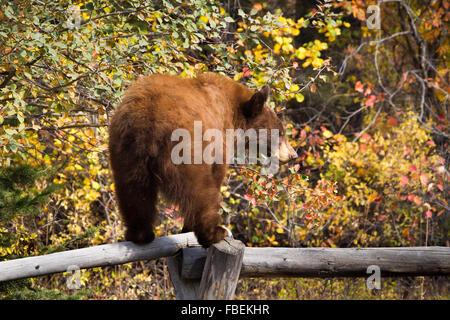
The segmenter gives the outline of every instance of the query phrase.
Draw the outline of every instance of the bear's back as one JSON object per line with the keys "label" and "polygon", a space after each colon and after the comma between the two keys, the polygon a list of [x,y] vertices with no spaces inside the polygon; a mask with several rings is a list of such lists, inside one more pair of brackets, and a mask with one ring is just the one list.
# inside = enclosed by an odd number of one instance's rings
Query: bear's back
{"label": "bear's back", "polygon": [[121,104],[116,111],[116,117],[127,117],[134,127],[143,129],[153,125],[164,125],[166,129],[189,128],[193,126],[194,121],[202,121],[204,128],[216,128],[220,130],[226,128],[231,128],[236,106],[250,98],[252,94],[251,90],[225,76],[214,73],[205,73],[195,78],[182,78],[174,75],[156,74],[142,77],[138,80],[126,91]]}

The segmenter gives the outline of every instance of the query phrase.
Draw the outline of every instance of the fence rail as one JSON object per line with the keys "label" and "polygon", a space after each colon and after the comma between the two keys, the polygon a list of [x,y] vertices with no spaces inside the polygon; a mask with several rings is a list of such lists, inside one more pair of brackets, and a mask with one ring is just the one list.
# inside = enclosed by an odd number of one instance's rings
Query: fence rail
{"label": "fence rail", "polygon": [[257,248],[245,247],[242,242],[228,238],[206,250],[200,247],[193,233],[181,234],[158,238],[148,245],[136,245],[130,242],[123,242],[61,252],[40,256],[30,257],[0,262],[0,281],[6,281],[68,271],[69,270],[108,266],[143,260],[150,260],[167,257],[169,271],[178,299],[232,299],[238,279],[244,277],[367,277],[367,267],[373,265],[378,266],[382,276],[426,276],[437,275],[446,276],[450,275],[450,247],[407,247],[385,248]]}
{"label": "fence rail", "polygon": [[148,245],[136,245],[130,242],[122,242],[60,252],[39,256],[30,257],[0,262],[0,281],[11,280],[32,277],[61,272],[66,272],[72,266],[77,266],[81,269],[108,266],[143,260],[151,260],[175,255],[181,248],[195,247],[199,247],[197,240],[193,233],[181,234],[158,238]]}

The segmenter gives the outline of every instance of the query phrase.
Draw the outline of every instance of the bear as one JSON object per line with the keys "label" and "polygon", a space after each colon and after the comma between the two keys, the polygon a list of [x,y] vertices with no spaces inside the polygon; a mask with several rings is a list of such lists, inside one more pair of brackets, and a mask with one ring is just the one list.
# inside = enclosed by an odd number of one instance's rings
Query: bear
{"label": "bear", "polygon": [[[138,244],[145,244],[155,240],[154,228],[157,217],[157,201],[159,193],[168,203],[177,204],[184,217],[183,232],[194,232],[200,244],[206,248],[229,235],[227,229],[221,226],[221,217],[219,213],[221,200],[220,189],[226,174],[229,164],[218,161],[214,163],[173,163],[172,150],[177,143],[173,139],[173,132],[181,128],[187,132],[195,135],[194,124],[200,122],[202,131],[210,129],[225,133],[227,129],[277,129],[279,134],[277,155],[281,162],[286,162],[298,156],[287,140],[284,127],[280,119],[266,104],[271,91],[267,85],[257,92],[224,75],[209,72],[201,74],[194,78],[183,78],[175,75],[157,74],[143,76],[133,83],[125,92],[120,105],[116,108],[109,125],[109,157],[119,209],[126,228],[125,239]],[[189,149],[182,152],[191,153]]]}

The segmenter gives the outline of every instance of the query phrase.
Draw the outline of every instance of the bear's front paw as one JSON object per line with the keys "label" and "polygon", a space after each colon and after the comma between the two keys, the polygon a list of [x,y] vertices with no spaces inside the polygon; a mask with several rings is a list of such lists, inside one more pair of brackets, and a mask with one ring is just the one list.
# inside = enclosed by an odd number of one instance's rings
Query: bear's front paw
{"label": "bear's front paw", "polygon": [[224,239],[225,237],[229,237],[229,233],[232,233],[227,229],[221,226],[217,226],[209,232],[200,231],[196,232],[195,233],[197,237],[199,244],[206,248],[215,243],[217,243]]}
{"label": "bear's front paw", "polygon": [[141,245],[147,244],[151,242],[155,239],[155,235],[153,231],[137,231],[127,230],[126,235],[126,240],[132,242],[136,244]]}

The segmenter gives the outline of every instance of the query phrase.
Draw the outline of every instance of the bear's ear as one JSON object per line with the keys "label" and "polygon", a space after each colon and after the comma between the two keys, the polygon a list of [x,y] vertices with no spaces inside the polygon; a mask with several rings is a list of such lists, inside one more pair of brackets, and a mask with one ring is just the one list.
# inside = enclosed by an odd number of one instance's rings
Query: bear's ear
{"label": "bear's ear", "polygon": [[242,111],[245,117],[249,119],[249,118],[253,118],[260,114],[263,109],[265,101],[267,100],[270,94],[270,88],[268,85],[264,85],[262,89],[254,94],[253,95],[250,100],[243,104],[242,109]]}

